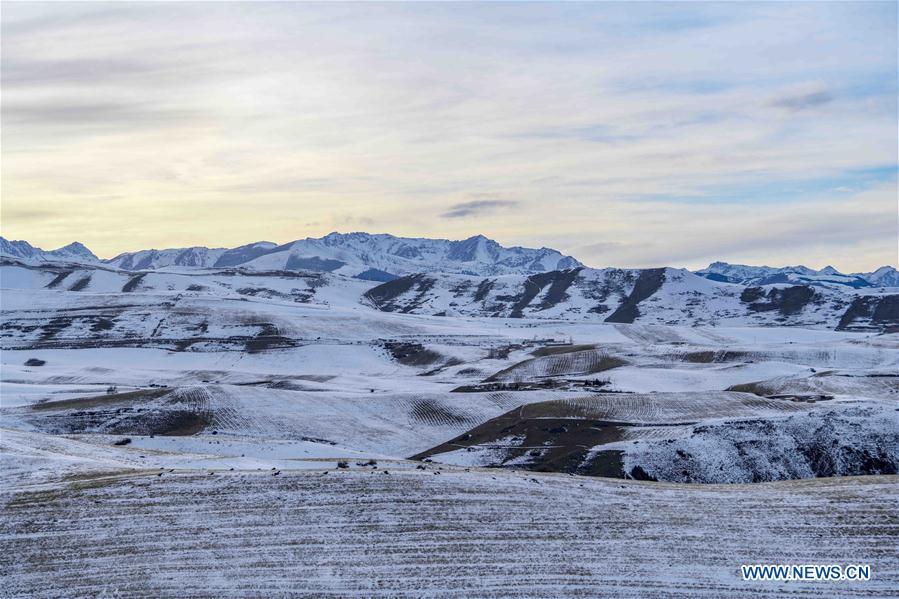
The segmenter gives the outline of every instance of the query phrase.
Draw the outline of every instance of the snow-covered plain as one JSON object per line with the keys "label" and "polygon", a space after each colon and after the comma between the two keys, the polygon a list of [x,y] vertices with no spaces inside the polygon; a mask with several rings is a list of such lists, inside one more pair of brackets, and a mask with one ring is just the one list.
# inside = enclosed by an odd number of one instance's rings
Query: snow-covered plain
{"label": "snow-covered plain", "polygon": [[[452,307],[449,279],[439,282],[410,313],[380,310],[364,295],[378,283],[319,273],[208,270],[127,272],[111,267],[30,266],[10,263],[0,267],[0,471],[2,596],[522,596],[891,596],[899,584],[896,484],[896,467],[899,335],[878,330],[837,331],[831,326],[774,326],[776,319],[734,317],[730,326],[697,325],[694,317],[676,321],[691,293],[707,291],[711,301],[732,302],[737,286],[669,272],[669,291],[650,318],[616,324],[555,307],[492,318]],[[740,563],[871,563],[874,576],[868,583],[745,583],[738,577]],[[817,475],[806,454],[821,429],[835,436],[834,454],[816,447],[813,458],[837,465],[836,475],[867,467],[868,476],[786,480]],[[754,479],[763,463],[774,482],[751,484],[680,484],[631,480],[634,467],[663,481],[736,483]],[[617,480],[580,474],[615,474],[608,464],[588,472],[597,457],[612,452],[620,464]],[[768,467],[777,452],[786,457],[781,468]],[[593,274],[605,283],[620,274]]]}

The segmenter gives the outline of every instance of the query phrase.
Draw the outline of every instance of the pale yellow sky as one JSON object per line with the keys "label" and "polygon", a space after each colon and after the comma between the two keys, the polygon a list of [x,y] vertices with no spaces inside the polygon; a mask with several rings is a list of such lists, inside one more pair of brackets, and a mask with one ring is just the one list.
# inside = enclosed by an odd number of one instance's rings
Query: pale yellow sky
{"label": "pale yellow sky", "polygon": [[260,240],[283,242],[338,230],[453,238],[484,234],[505,244],[554,247],[594,266],[703,266],[713,260],[777,265],[801,263],[858,272],[897,262],[896,6],[892,4],[596,4],[373,4],[256,3],[52,4],[3,2],[1,234],[50,249],[78,239],[102,257],[149,247],[233,246]]}

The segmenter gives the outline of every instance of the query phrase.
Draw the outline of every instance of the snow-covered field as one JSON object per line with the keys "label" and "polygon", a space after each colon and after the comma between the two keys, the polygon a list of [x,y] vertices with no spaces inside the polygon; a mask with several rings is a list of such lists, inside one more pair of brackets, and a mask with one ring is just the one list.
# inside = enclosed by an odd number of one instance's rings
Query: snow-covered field
{"label": "snow-covered field", "polygon": [[[179,470],[159,476],[151,471],[110,471],[73,477],[59,484],[4,489],[3,551],[0,555],[6,596],[241,597],[332,596],[427,597],[492,596],[535,597],[822,597],[894,596],[897,582],[895,476],[825,479],[733,486],[675,485],[511,472],[444,470],[335,471],[324,468],[316,472],[217,472]],[[751,583],[740,580],[739,564],[771,563],[870,563],[874,577],[866,583],[834,582]]]}
{"label": "snow-covered field", "polygon": [[[3,265],[0,382],[0,564],[5,577],[0,596],[636,596],[890,596],[898,587],[896,469],[899,464],[899,335],[878,330],[855,332],[824,327],[748,326],[769,320],[734,318],[732,327],[695,326],[695,318],[665,325],[683,308],[667,298],[646,322],[609,323],[560,310],[511,318],[420,309],[381,311],[364,295],[378,283],[332,275],[209,270],[129,272],[106,267],[83,271]],[[874,579],[865,583],[747,583],[738,578],[740,563],[871,563]]]}

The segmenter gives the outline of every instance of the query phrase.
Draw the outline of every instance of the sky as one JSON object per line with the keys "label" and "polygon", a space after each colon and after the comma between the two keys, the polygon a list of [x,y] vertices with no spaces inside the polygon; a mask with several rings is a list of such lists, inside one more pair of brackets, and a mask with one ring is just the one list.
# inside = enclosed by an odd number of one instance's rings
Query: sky
{"label": "sky", "polygon": [[284,242],[339,230],[459,239],[482,233],[504,244],[556,248],[592,266],[699,268],[715,260],[754,264],[832,266],[849,273],[897,263],[897,147],[897,4],[892,2],[662,3],[321,3],[279,2],[39,3],[2,2],[2,165],[0,169],[0,234],[51,249],[78,239],[103,258],[138,249],[193,246],[229,247],[261,240]]}

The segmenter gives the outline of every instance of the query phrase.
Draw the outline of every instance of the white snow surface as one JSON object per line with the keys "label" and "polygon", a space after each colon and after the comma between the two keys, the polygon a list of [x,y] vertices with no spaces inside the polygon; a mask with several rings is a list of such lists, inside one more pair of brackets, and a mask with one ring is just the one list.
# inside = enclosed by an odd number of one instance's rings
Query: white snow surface
{"label": "white snow surface", "polygon": [[[891,596],[897,586],[895,475],[716,485],[696,481],[744,482],[775,454],[785,458],[771,478],[811,476],[796,457],[821,429],[858,454],[893,442],[899,381],[899,335],[878,330],[834,331],[842,310],[861,292],[847,287],[820,290],[823,301],[783,320],[775,311],[750,313],[740,298],[742,286],[715,282],[678,269],[665,269],[662,289],[639,304],[641,315],[632,323],[603,322],[632,293],[640,271],[582,269],[559,303],[547,285],[513,318],[513,300],[530,274],[490,275],[493,287],[477,302],[473,297],[484,275],[442,274],[420,299],[416,288],[396,297],[396,311],[377,310],[365,296],[379,283],[331,273],[175,265],[132,272],[111,265],[7,259],[0,268],[0,566],[4,574],[3,597],[152,596],[610,597]],[[532,472],[527,457],[491,469],[519,439],[502,432],[492,447],[464,448],[464,435],[498,418],[553,409],[573,417],[628,423],[623,437],[583,451],[621,451],[624,469],[641,464],[656,478],[676,478],[686,468],[670,459],[676,449],[690,455],[693,485]],[[866,583],[746,583],[738,578],[741,563],[857,563],[871,563],[875,578]],[[460,446],[423,463],[411,457],[450,441]],[[478,239],[471,253],[483,265],[488,247]],[[761,439],[770,449],[738,450]],[[530,391],[500,386],[512,383],[535,386]],[[603,379],[599,394],[584,382]],[[245,250],[268,252],[274,243]],[[609,312],[589,312],[602,303]]]}

